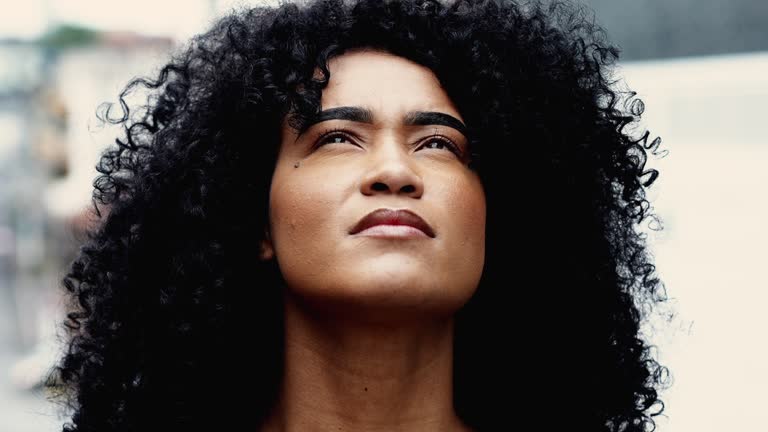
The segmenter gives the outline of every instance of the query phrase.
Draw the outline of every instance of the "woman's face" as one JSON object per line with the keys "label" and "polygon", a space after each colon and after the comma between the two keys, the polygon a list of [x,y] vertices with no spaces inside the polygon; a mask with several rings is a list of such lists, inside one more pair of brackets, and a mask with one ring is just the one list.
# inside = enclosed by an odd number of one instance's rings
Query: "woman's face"
{"label": "woman's face", "polygon": [[[324,305],[336,311],[373,317],[376,312],[420,314],[424,312],[452,314],[473,295],[481,276],[484,261],[486,202],[479,177],[466,166],[468,138],[460,131],[463,119],[430,70],[406,59],[378,51],[354,51],[329,60],[330,80],[320,99],[324,115],[300,134],[283,122],[281,146],[271,184],[270,203],[270,240],[265,245],[263,258],[275,257],[287,285],[288,293],[309,304]],[[419,215],[432,229],[390,225],[408,223],[402,215],[384,214],[379,226],[355,234],[354,227],[368,214],[378,209],[407,210]],[[438,113],[414,117],[413,112]],[[353,108],[341,112],[340,107]]]}

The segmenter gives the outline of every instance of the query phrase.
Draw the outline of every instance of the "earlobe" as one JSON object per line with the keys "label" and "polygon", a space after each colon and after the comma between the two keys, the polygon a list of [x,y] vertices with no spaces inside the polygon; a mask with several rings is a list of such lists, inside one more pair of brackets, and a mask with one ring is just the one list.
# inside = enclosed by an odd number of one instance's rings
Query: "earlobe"
{"label": "earlobe", "polygon": [[268,229],[265,229],[264,238],[260,245],[260,254],[259,256],[262,261],[266,261],[271,260],[274,256],[274,249],[272,243],[270,234]]}

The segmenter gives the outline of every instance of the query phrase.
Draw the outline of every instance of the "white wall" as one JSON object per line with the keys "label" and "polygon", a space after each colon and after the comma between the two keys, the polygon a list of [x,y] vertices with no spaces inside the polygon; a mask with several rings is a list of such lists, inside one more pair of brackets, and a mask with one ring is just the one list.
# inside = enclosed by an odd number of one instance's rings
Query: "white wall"
{"label": "white wall", "polygon": [[678,314],[669,322],[659,315],[648,330],[657,332],[652,336],[658,346],[662,363],[670,367],[674,380],[672,387],[663,395],[667,418],[657,418],[658,432],[768,431],[764,414],[768,401],[768,285],[765,270],[768,265],[768,141],[764,128],[768,119],[768,53],[749,54],[626,64],[621,72],[629,86],[646,102],[645,125],[663,140],[660,150],[669,150],[667,157],[649,159],[648,166],[660,170],[660,176],[649,195],[655,211],[666,222],[662,232],[647,231],[657,257],[657,269],[671,299],[668,306]]}

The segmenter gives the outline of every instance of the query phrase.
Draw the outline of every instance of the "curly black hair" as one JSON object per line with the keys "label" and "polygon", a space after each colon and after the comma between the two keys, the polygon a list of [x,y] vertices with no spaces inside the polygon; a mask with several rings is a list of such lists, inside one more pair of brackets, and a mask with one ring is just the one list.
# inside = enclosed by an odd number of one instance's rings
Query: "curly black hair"
{"label": "curly black hair", "polygon": [[[275,262],[256,259],[268,222],[269,192],[284,118],[297,130],[319,111],[321,91],[329,81],[328,59],[357,48],[374,48],[407,58],[432,70],[468,124],[472,153],[471,168],[480,176],[487,199],[486,261],[476,294],[455,316],[454,407],[461,420],[476,430],[507,430],[529,421],[546,430],[633,432],[651,430],[664,407],[659,395],[669,371],[655,360],[640,328],[654,305],[667,299],[639,225],[651,215],[645,193],[659,173],[645,167],[648,151],[660,142],[632,134],[645,108],[632,91],[619,92],[614,67],[619,54],[586,7],[560,1],[523,3],[499,0],[317,0],[234,11],[179,50],[154,78],[134,78],[120,95],[122,115],[102,111],[102,119],[122,125],[125,134],[100,156],[93,194],[94,223],[62,282],[72,308],[62,326],[69,333],[67,348],[48,383],[73,417],[62,428],[67,432],[174,430],[220,430],[263,421],[274,405],[283,367],[282,278]],[[138,89],[147,92],[147,104],[129,108],[126,97]]]}

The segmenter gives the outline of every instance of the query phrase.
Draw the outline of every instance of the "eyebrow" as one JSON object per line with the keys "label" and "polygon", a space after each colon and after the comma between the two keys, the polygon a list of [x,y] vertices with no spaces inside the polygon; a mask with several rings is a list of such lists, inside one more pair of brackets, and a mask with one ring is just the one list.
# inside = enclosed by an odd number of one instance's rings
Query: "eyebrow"
{"label": "eyebrow", "polygon": [[[298,134],[301,135],[308,129],[315,124],[325,121],[337,119],[370,124],[373,124],[374,117],[373,112],[369,109],[364,107],[351,106],[337,107],[322,111],[308,121]],[[456,118],[448,114],[440,112],[408,111],[403,119],[403,125],[410,126],[441,125],[450,127],[457,130],[466,136],[468,135],[466,125]]]}

